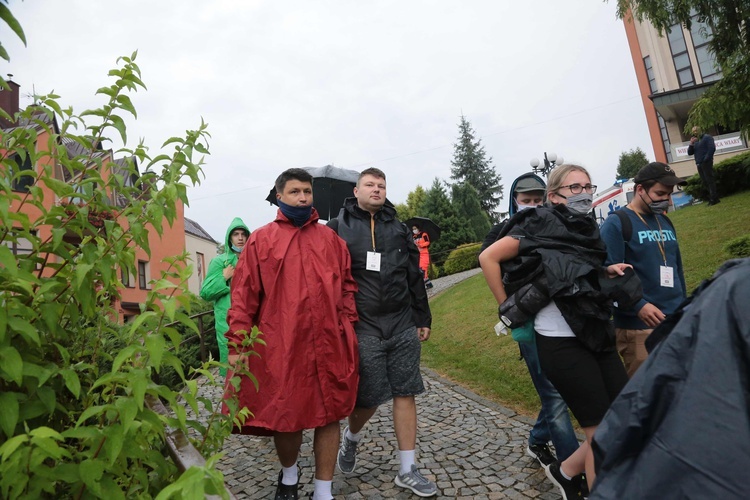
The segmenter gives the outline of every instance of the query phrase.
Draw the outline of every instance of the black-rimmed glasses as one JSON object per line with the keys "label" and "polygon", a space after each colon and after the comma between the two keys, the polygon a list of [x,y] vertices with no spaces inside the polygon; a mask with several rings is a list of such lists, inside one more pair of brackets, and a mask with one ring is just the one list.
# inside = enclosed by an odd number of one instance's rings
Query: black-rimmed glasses
{"label": "black-rimmed glasses", "polygon": [[560,185],[560,189],[565,188],[569,188],[572,194],[581,194],[585,188],[587,193],[591,194],[595,193],[597,189],[597,185],[588,184],[584,186],[578,183],[569,185],[561,186]]}

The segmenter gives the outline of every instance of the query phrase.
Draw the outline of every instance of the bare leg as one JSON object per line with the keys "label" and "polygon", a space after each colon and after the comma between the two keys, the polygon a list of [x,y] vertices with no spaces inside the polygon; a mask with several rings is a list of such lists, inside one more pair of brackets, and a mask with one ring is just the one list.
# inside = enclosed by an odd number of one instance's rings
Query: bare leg
{"label": "bare leg", "polygon": [[398,444],[399,450],[414,450],[416,446],[417,416],[416,405],[414,396],[408,396],[404,397],[394,397],[393,402],[393,412],[394,426]]}
{"label": "bare leg", "polygon": [[322,427],[316,428],[314,432],[314,440],[313,445],[315,460],[315,478],[319,480],[331,481],[333,477],[338,449],[339,443],[339,422],[335,421]]}
{"label": "bare leg", "polygon": [[377,411],[377,407],[373,408],[355,408],[351,415],[349,416],[348,421],[349,429],[352,434],[356,434],[360,432],[364,426],[375,413]]}
{"label": "bare leg", "polygon": [[574,477],[584,472],[586,473],[586,477],[590,490],[592,487],[595,479],[595,475],[593,451],[591,447],[591,441],[596,430],[596,426],[582,428],[586,436],[586,441],[567,459],[561,463],[561,469],[568,477]]}
{"label": "bare leg", "polygon": [[302,431],[296,431],[298,432],[280,433],[274,433],[274,442],[279,460],[283,467],[291,467],[297,460],[302,441]]}

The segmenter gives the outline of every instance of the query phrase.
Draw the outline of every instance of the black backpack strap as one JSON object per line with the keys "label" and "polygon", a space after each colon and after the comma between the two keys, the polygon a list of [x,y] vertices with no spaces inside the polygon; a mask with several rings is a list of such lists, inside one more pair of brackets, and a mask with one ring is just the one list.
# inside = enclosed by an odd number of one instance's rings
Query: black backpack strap
{"label": "black backpack strap", "polygon": [[618,209],[613,212],[619,218],[621,223],[622,229],[623,241],[627,242],[631,239],[632,235],[632,222],[628,216],[623,209]]}

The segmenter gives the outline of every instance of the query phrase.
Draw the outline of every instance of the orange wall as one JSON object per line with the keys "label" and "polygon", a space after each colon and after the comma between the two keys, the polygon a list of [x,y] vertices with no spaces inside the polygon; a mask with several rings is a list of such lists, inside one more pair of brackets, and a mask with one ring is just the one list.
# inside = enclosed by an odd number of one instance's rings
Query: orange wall
{"label": "orange wall", "polygon": [[650,136],[652,141],[652,146],[656,161],[667,163],[666,153],[663,146],[660,129],[656,112],[652,102],[648,97],[651,93],[648,77],[645,67],[637,35],[635,22],[629,12],[623,20],[634,66],[642,102],[645,113]]}

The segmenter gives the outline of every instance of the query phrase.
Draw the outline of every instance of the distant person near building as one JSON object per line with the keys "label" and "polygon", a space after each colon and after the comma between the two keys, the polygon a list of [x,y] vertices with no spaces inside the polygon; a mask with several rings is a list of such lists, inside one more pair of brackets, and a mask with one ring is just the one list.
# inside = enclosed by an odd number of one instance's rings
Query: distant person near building
{"label": "distant person near building", "polygon": [[684,185],[685,181],[677,177],[672,169],[664,163],[654,162],[642,168],[634,178],[634,195],[630,203],[608,217],[601,227],[601,235],[607,247],[606,265],[621,263],[631,264],[643,286],[643,297],[633,308],[628,310],[615,306],[613,310],[617,347],[630,378],[646,359],[647,353],[644,342],[656,326],[677,309],[687,295],[680,250],[673,225],[665,214],[670,204],[670,196],[676,185]]}
{"label": "distant person near building", "polygon": [[[530,432],[526,451],[529,456],[536,459],[544,468],[559,459],[564,461],[577,450],[579,444],[570,420],[567,406],[560,395],[541,370],[535,343],[518,342],[520,353],[526,364],[533,383],[541,401],[541,408],[536,421]],[[528,173],[522,175],[515,180],[511,187],[512,196],[509,205],[509,213],[510,219],[517,213],[527,209],[542,206],[544,202],[546,185],[542,179],[534,174]],[[492,228],[483,242],[481,250],[483,251],[495,242],[510,220],[505,220]],[[547,444],[552,441],[557,457],[552,452]]]}
{"label": "distant person near building", "polygon": [[[318,222],[318,213],[312,205],[312,177],[306,170],[295,168],[284,171],[275,182],[279,209],[275,220],[253,232],[239,259],[233,280],[228,334],[230,365],[244,363],[257,382],[242,376],[238,395],[240,407],[246,407],[252,414],[239,431],[245,434],[272,435],[282,469],[278,477],[276,500],[298,499],[299,472],[297,462],[304,429],[315,429],[313,449],[315,465],[314,499],[332,499],[331,487],[339,441],[340,421],[354,410],[358,379],[357,340],[354,325],[357,320],[355,298],[356,284],[351,274],[350,257],[345,243],[331,230]],[[243,342],[254,325],[260,330],[263,342],[244,348]],[[234,387],[227,384],[227,391],[230,395]]]}
{"label": "distant person near building", "polygon": [[[225,335],[228,330],[227,315],[231,303],[230,286],[234,273],[238,258],[250,235],[250,231],[241,218],[236,216],[228,227],[224,241],[224,253],[213,258],[210,262],[207,274],[200,291],[201,298],[214,303],[214,317],[215,331],[219,352],[219,359],[222,364],[226,364],[228,360],[228,347]],[[226,376],[226,367],[220,367],[221,376]]]}
{"label": "distant person near building", "polygon": [[328,223],[348,245],[352,261],[352,273],[358,285],[356,299],[359,321],[356,326],[360,358],[360,379],[356,406],[348,420],[338,457],[338,466],[343,473],[354,473],[357,461],[357,447],[362,437],[362,429],[381,404],[393,399],[393,418],[400,464],[394,483],[424,498],[438,494],[436,484],[421,474],[416,464],[417,415],[415,396],[425,391],[420,372],[421,343],[430,337],[431,317],[422,274],[418,268],[419,254],[407,227],[397,219],[395,209],[386,203],[386,176],[380,169],[368,168],[361,173],[354,191],[355,198],[348,198],[337,218]]}
{"label": "distant person near building", "polygon": [[709,199],[708,206],[720,203],[714,178],[713,166],[714,156],[716,150],[714,138],[710,135],[703,132],[698,126],[692,128],[692,135],[687,153],[694,156],[698,172],[702,181],[706,186],[709,192]]}

